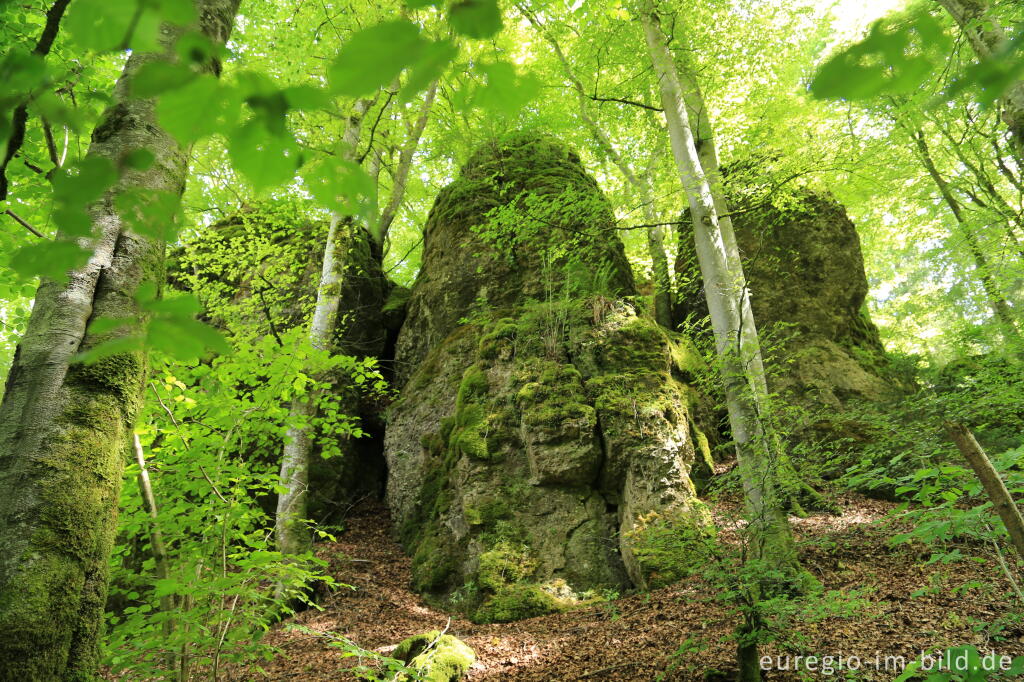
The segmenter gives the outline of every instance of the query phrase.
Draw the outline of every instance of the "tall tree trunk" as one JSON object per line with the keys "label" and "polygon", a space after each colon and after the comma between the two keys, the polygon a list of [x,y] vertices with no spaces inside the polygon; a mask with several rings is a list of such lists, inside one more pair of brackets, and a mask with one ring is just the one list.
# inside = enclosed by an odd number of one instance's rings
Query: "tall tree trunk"
{"label": "tall tree trunk", "polygon": [[378,243],[383,244],[387,237],[392,224],[404,199],[409,174],[420,139],[429,119],[436,95],[438,84],[436,79],[428,89],[417,118],[408,132],[408,137],[400,152],[397,167],[393,175],[393,185],[389,200],[382,213],[376,235]]}
{"label": "tall tree trunk", "polygon": [[651,259],[654,282],[654,297],[655,319],[664,327],[673,329],[672,312],[673,305],[672,294],[673,285],[665,245],[665,227],[659,223],[653,189],[647,177],[636,173],[614,146],[610,138],[594,119],[589,109],[589,99],[582,83],[574,72],[559,43],[540,22],[524,3],[516,6],[546,42],[550,44],[560,63],[566,78],[576,93],[581,119],[601,149],[619,170],[625,180],[637,193],[641,201],[644,219],[648,226],[646,232],[648,252]]}
{"label": "tall tree trunk", "polygon": [[[45,281],[40,285],[26,333],[19,345],[0,406],[0,680],[91,680],[97,666],[97,645],[107,587],[107,564],[116,529],[117,505],[125,459],[147,369],[143,353],[121,353],[90,365],[72,364],[73,355],[102,341],[87,330],[89,321],[100,316],[136,320],[141,316],[133,296],[140,283],[162,283],[164,242],[130,233],[113,207],[124,192],[143,190],[182,193],[186,177],[188,152],[157,126],[154,101],[129,98],[130,83],[144,63],[174,59],[170,45],[179,33],[166,32],[167,52],[131,54],[115,89],[115,101],[94,132],[89,154],[110,160],[116,167],[126,154],[143,146],[153,153],[156,161],[146,170],[125,169],[118,183],[88,209],[96,235],[90,260],[64,283]],[[223,44],[229,35],[239,0],[196,0],[200,29],[214,44]]]}
{"label": "tall tree trunk", "polygon": [[960,234],[964,239],[975,263],[978,276],[994,314],[1006,334],[1016,338],[1020,335],[1011,309],[993,276],[988,260],[971,227],[967,222],[962,207],[946,181],[939,172],[931,156],[923,131],[915,130],[910,132],[919,158],[954,217]]}
{"label": "tall tree trunk", "polygon": [[[311,423],[317,413],[316,403],[319,395],[313,391],[293,400],[290,410],[291,425],[287,432],[283,449],[280,474],[281,484],[285,489],[278,497],[275,531],[277,547],[283,554],[293,556],[302,554],[310,549],[312,540],[307,523],[308,481],[313,430]],[[332,217],[325,245],[321,276],[308,339],[313,347],[322,350],[330,349],[336,331],[342,278],[344,274],[349,239],[344,235],[347,231],[363,229],[336,213]],[[343,138],[349,161],[355,157],[364,118],[371,104],[371,100],[360,100],[356,104],[347,124]]]}
{"label": "tall tree trunk", "polygon": [[767,401],[767,391],[757,334],[734,235],[725,233],[726,225],[719,220],[713,192],[695,144],[695,137],[684,100],[684,89],[656,15],[654,1],[645,0],[640,16],[649,52],[659,84],[674,157],[693,218],[696,247],[719,358],[723,369],[727,407],[734,440],[736,444],[750,523],[751,558],[763,561],[783,575],[795,576],[801,573],[789,524],[783,511],[776,480],[776,452],[764,418]]}
{"label": "tall tree trunk", "polygon": [[[1004,59],[1009,45],[1009,40],[1004,29],[996,17],[992,16],[988,0],[937,0],[949,13],[960,27],[975,53],[981,60]],[[1019,160],[1024,153],[1024,80],[1017,80],[1006,90],[999,101],[1002,108],[1001,117],[1009,128],[1016,156]]]}

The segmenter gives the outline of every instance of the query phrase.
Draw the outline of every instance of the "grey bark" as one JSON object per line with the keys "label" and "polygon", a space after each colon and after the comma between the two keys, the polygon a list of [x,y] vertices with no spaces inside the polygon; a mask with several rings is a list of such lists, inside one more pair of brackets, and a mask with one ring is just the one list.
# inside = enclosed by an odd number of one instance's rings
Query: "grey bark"
{"label": "grey bark", "polygon": [[[976,55],[982,60],[1003,59],[1009,46],[1009,40],[1004,29],[997,18],[992,15],[990,6],[987,0],[937,0],[949,13],[960,27]],[[1009,129],[1017,158],[1024,154],[1024,80],[1017,80],[1005,91],[999,101],[1002,109],[1001,118]]]}
{"label": "grey bark", "polygon": [[[164,242],[132,234],[113,208],[119,194],[140,189],[181,194],[186,177],[188,152],[157,126],[154,101],[129,98],[130,80],[148,62],[173,59],[171,47],[179,32],[164,28],[165,53],[132,53],[115,88],[115,100],[94,132],[89,153],[110,160],[116,167],[127,152],[146,147],[156,156],[147,170],[124,169],[118,182],[88,209],[94,230],[91,256],[85,266],[69,274],[68,282],[42,281],[26,332],[19,345],[0,406],[0,679],[78,680],[92,678],[97,664],[97,644],[107,586],[107,564],[116,528],[116,512],[125,455],[141,397],[147,363],[141,353],[123,353],[87,366],[72,363],[74,355],[103,341],[87,330],[90,320],[101,316],[139,321],[140,314],[133,296],[140,283],[162,281]],[[196,0],[201,31],[215,43],[224,43],[230,32],[239,0]]]}
{"label": "grey bark", "polygon": [[788,576],[799,570],[791,530],[782,508],[776,480],[776,456],[764,419],[767,400],[767,392],[757,335],[735,239],[730,223],[719,220],[714,194],[697,149],[693,126],[684,98],[684,87],[658,21],[653,0],[645,0],[640,13],[640,19],[659,86],[673,153],[693,219],[696,247],[719,358],[724,376],[727,407],[734,440],[736,444],[751,530],[752,554]]}
{"label": "grey bark", "polygon": [[428,89],[418,115],[409,132],[406,142],[400,151],[398,165],[393,175],[393,184],[388,203],[382,212],[377,233],[377,243],[383,243],[387,238],[392,224],[404,199],[409,174],[420,139],[429,119],[439,83],[435,80]]}
{"label": "grey bark", "polygon": [[[132,444],[136,462],[139,467],[137,481],[144,508],[150,520],[150,543],[151,551],[154,561],[154,572],[157,580],[165,580],[170,576],[168,554],[158,522],[158,510],[143,449],[137,433],[132,435]],[[173,595],[164,595],[160,600],[160,608],[164,613],[171,614],[174,608],[174,600]],[[163,633],[166,638],[173,632],[173,620],[167,619],[163,624]],[[168,667],[173,670],[176,665],[176,656],[172,651],[168,656]]]}
{"label": "grey bark", "polygon": [[[293,400],[290,410],[290,423],[283,449],[280,475],[281,485],[286,489],[278,497],[275,530],[277,547],[283,554],[293,556],[300,555],[310,550],[312,538],[307,524],[308,479],[313,440],[312,420],[316,417],[319,393],[314,390]],[[320,281],[308,339],[313,347],[323,351],[330,348],[336,331],[342,279],[344,273],[346,240],[340,233],[347,229],[361,229],[336,213],[331,220],[325,247]],[[350,161],[354,158],[365,115],[371,104],[371,100],[359,100],[347,123],[343,139]]]}
{"label": "grey bark", "polygon": [[1012,544],[1020,556],[1024,559],[1024,521],[1018,508],[997,471],[969,429],[958,423],[947,422],[945,426],[950,436],[981,482],[995,509],[1007,530]]}
{"label": "grey bark", "polygon": [[994,314],[1006,334],[1012,337],[1018,337],[1019,333],[1013,312],[993,276],[989,262],[981,246],[967,221],[960,203],[953,194],[948,183],[938,170],[931,155],[927,142],[921,130],[910,131],[918,157],[935,184],[941,196],[953,215],[962,236],[975,263],[978,276]]}

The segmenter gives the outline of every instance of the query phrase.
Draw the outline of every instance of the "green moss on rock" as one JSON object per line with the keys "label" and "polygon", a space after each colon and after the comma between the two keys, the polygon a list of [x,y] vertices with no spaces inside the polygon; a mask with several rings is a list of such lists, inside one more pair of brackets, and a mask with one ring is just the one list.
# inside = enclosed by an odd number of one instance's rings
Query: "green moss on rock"
{"label": "green moss on rock", "polygon": [[465,675],[476,660],[475,652],[466,644],[452,635],[443,634],[439,631],[432,631],[405,639],[397,646],[392,655],[396,659],[417,670],[419,674],[418,679],[428,682],[455,682]]}
{"label": "green moss on rock", "polygon": [[505,623],[559,612],[565,610],[566,606],[558,599],[537,584],[524,582],[503,586],[492,596],[486,599],[472,617],[473,621],[479,623]]}

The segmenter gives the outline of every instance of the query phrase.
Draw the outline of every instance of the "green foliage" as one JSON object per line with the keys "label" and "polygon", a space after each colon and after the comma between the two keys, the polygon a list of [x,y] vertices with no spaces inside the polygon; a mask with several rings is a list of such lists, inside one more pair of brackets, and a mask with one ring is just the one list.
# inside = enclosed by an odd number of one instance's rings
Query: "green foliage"
{"label": "green foliage", "polygon": [[[907,500],[893,516],[911,524],[909,531],[895,535],[892,539],[893,544],[916,542],[930,549],[931,555],[927,563],[949,563],[966,559],[958,545],[965,542],[1006,542],[1006,530],[998,518],[979,480],[971,469],[958,463],[943,463],[935,466],[919,469],[897,480],[896,495]],[[1013,496],[1024,494],[1024,472],[1021,468],[1024,446],[989,457]],[[971,558],[977,561],[986,561],[976,557]]]}
{"label": "green foliage", "polygon": [[[820,98],[868,99],[882,95],[903,95],[913,93],[945,66],[953,43],[940,22],[930,14],[928,4],[921,3],[904,15],[896,14],[875,22],[866,38],[838,52],[821,67],[811,85],[811,93]],[[951,98],[966,90],[976,90],[981,102],[987,105],[995,101],[1024,75],[1024,59],[1020,56],[1024,40],[1019,38],[1009,42],[1004,53],[994,54],[969,67],[943,97]]]}
{"label": "green foliage", "polygon": [[[193,665],[256,664],[274,653],[260,638],[277,616],[288,613],[296,601],[310,603],[305,587],[315,580],[332,587],[324,562],[312,556],[293,558],[275,552],[266,505],[280,490],[276,461],[264,462],[255,454],[266,447],[278,452],[289,423],[290,399],[317,390],[321,395],[320,416],[313,425],[325,458],[336,454],[339,440],[363,435],[355,419],[338,411],[337,396],[320,390],[324,384],[294,369],[299,365],[315,375],[340,370],[355,378],[373,374],[372,364],[302,346],[300,329],[285,334],[290,352],[283,352],[271,336],[239,347],[236,352],[204,363],[167,364],[148,387],[149,402],[140,429],[156,497],[158,516],[150,518],[134,480],[139,467],[129,467],[121,504],[120,541],[113,554],[111,604],[105,659],[112,667],[144,678],[161,674],[175,657],[188,653]],[[151,543],[144,541],[155,527],[168,551],[168,576],[158,578]],[[174,608],[163,608],[168,597]],[[280,584],[280,592],[268,588]]]}
{"label": "green foliage", "polygon": [[816,97],[829,98],[865,99],[883,94],[906,94],[912,92],[944,62],[952,43],[939,21],[922,5],[908,17],[890,18],[876,22],[865,39],[837,53],[822,66],[811,85],[811,91]]}

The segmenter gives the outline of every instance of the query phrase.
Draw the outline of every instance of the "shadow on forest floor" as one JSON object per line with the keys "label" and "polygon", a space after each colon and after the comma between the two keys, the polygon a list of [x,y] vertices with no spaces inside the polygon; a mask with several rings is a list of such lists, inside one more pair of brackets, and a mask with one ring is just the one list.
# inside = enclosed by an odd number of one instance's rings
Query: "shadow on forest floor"
{"label": "shadow on forest floor", "polygon": [[[830,679],[893,680],[900,672],[874,670],[876,656],[905,656],[909,661],[925,651],[965,644],[1011,656],[1024,655],[1024,628],[1002,630],[999,642],[987,635],[984,627],[1008,615],[1011,605],[1003,599],[1009,588],[995,566],[967,560],[950,566],[923,565],[928,555],[921,547],[888,545],[891,531],[873,525],[896,505],[847,494],[840,499],[844,514],[793,519],[804,565],[820,579],[826,590],[867,590],[868,609],[851,618],[829,618],[801,627],[801,648],[763,647],[764,656],[828,655],[860,658],[861,670],[850,677],[837,669],[834,675],[776,670],[765,673],[766,680]],[[736,624],[705,584],[695,580],[573,611],[508,624],[478,625],[453,617],[448,630],[474,648],[479,659],[469,673],[468,680],[653,680],[663,673],[668,681],[734,678],[734,645],[725,639]],[[326,598],[323,612],[308,611],[292,619],[311,630],[342,634],[367,649],[386,652],[407,636],[445,627],[450,617],[426,605],[410,588],[410,561],[391,537],[387,511],[377,506],[360,509],[348,519],[348,528],[336,543],[321,544],[317,554],[330,561],[332,575],[356,590],[340,590]],[[268,678],[248,672],[229,675],[228,679],[335,681],[354,678],[343,669],[359,662],[328,646],[328,640],[276,626],[267,639],[283,652],[263,666]],[[672,655],[687,639],[701,644],[676,658]],[[978,548],[962,548],[964,555],[979,555]],[[955,589],[977,580],[984,586]]]}

